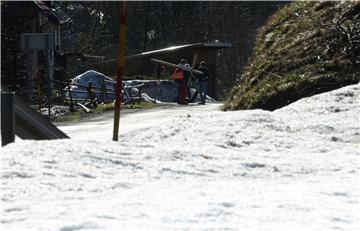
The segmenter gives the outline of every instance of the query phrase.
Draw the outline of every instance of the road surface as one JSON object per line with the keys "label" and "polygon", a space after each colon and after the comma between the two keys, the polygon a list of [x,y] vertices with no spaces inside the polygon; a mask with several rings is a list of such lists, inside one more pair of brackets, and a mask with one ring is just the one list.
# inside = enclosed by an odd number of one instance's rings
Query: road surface
{"label": "road surface", "polygon": [[[212,104],[200,105],[196,104],[186,105],[168,104],[157,107],[153,109],[141,110],[122,110],[120,116],[120,125],[119,132],[120,138],[130,132],[137,132],[150,127],[160,125],[165,122],[172,120],[178,116],[187,115],[191,115],[207,113],[211,111],[217,111],[222,104],[216,103],[210,103]],[[97,116],[86,121],[76,122],[66,122],[56,123],[55,125],[72,139],[87,140],[91,139],[100,140],[111,140],[113,133],[113,120],[114,112],[108,112],[98,116]]]}

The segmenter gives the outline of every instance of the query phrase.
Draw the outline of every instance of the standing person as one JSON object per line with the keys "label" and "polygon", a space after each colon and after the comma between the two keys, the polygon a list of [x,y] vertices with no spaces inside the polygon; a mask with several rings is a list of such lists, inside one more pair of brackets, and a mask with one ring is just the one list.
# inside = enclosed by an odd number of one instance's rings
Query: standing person
{"label": "standing person", "polygon": [[[180,104],[187,104],[186,97],[187,92],[187,88],[186,83],[184,77],[184,72],[182,69],[178,68],[176,68],[173,73],[172,78],[177,84],[178,86],[178,90],[177,103]],[[186,63],[186,62],[185,58],[184,60],[183,58],[180,62],[179,66],[183,65],[184,67]]]}
{"label": "standing person", "polygon": [[[191,95],[189,84],[190,86],[191,72],[187,71],[184,71],[183,76],[184,74],[184,81],[186,85],[186,95],[189,102]],[[187,63],[186,62],[185,67],[186,67],[190,69],[191,68],[189,64]]]}
{"label": "standing person", "polygon": [[206,98],[207,92],[207,88],[209,77],[209,70],[207,67],[205,62],[201,60],[198,70],[204,73],[203,75],[198,75],[198,89],[200,97],[200,101],[201,100],[199,104],[205,105]]}
{"label": "standing person", "polygon": [[194,103],[197,97],[199,92],[198,91],[198,87],[197,78],[193,75],[191,75],[190,84],[189,82],[190,87],[195,89],[195,91],[193,95],[191,96],[190,92],[189,94],[189,103]]}

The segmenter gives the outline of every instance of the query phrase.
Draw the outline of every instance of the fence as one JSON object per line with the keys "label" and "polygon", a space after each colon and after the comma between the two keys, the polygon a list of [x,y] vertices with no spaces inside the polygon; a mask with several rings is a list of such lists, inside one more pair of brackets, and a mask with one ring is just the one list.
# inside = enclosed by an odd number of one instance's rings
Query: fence
{"label": "fence", "polygon": [[[66,81],[55,80],[51,82],[51,88],[46,81],[42,81],[39,79],[35,79],[33,84],[34,88],[30,89],[23,87],[14,89],[17,93],[17,95],[22,96],[32,93],[31,99],[29,103],[34,107],[41,112],[43,108],[48,108],[48,117],[51,118],[51,108],[55,105],[69,105],[70,111],[74,111],[74,105],[78,102],[83,102],[88,95],[87,89],[88,85],[72,83],[70,80]],[[97,102],[102,102],[107,103],[115,101],[115,81],[104,80],[100,86],[91,86],[91,88],[95,93]],[[125,104],[133,104],[142,100],[141,94],[143,91],[144,84],[141,84],[130,86],[123,83],[122,88],[122,102]],[[107,87],[105,83],[111,83],[112,87],[111,88]]]}

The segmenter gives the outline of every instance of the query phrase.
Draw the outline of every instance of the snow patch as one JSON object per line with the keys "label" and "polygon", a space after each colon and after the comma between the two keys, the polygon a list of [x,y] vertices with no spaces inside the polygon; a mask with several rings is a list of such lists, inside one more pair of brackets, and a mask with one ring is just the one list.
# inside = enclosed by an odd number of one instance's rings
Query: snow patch
{"label": "snow patch", "polygon": [[[171,118],[160,125],[147,125],[121,135],[120,142],[96,139],[39,141],[19,141],[2,148],[1,191],[3,205],[0,229],[5,230],[145,230],[191,229],[196,230],[356,230],[360,224],[359,202],[360,112],[360,84],[300,100],[284,108],[271,112],[260,110],[225,112],[217,110],[205,111],[213,105],[200,106],[185,113],[176,113],[176,109],[172,110]],[[91,132],[91,124],[86,124],[84,136],[94,133],[102,134],[98,126]],[[167,116],[160,111],[155,116]]]}

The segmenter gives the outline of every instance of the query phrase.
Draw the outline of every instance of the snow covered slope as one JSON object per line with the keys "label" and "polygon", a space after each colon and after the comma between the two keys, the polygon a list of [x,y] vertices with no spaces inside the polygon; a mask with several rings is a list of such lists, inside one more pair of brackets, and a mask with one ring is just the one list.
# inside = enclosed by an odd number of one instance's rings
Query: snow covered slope
{"label": "snow covered slope", "polygon": [[16,142],[1,149],[2,163],[1,181],[2,203],[1,230],[167,230],[171,229],[194,230],[358,230],[360,223],[359,199],[360,195],[359,161],[360,137],[360,84],[300,100],[282,109],[272,112],[257,110],[226,112],[215,110],[210,112],[181,114],[159,126],[144,129],[139,132],[126,133],[119,142],[88,140],[25,141]]}

